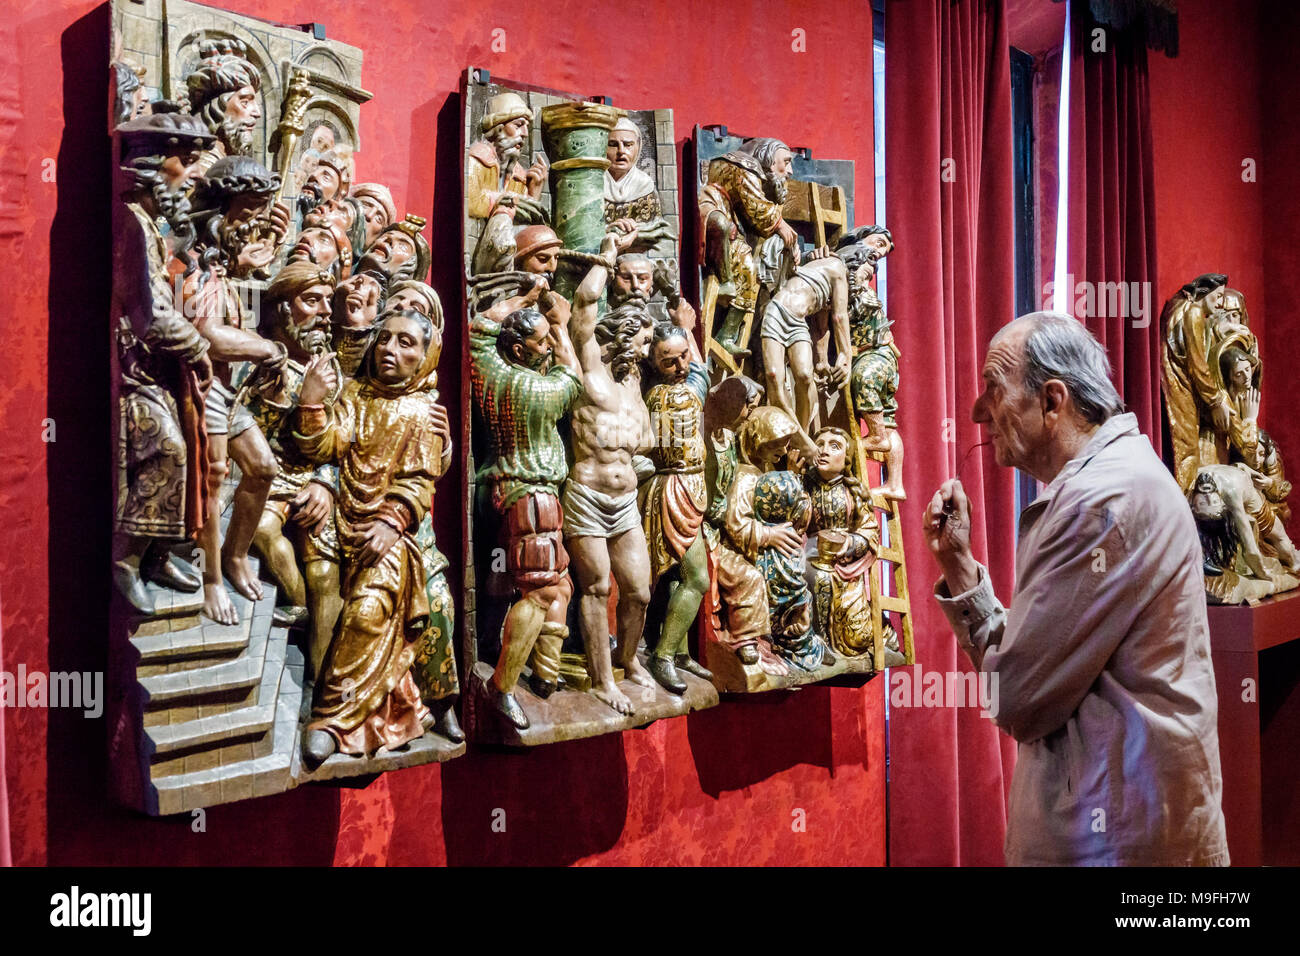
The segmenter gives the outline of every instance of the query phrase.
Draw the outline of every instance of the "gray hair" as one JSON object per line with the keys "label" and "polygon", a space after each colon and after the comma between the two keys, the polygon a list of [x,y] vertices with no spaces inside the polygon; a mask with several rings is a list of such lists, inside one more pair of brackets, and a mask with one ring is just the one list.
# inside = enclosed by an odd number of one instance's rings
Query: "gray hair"
{"label": "gray hair", "polygon": [[1048,380],[1055,379],[1064,383],[1081,415],[1091,424],[1097,425],[1124,411],[1126,407],[1110,379],[1111,367],[1103,347],[1081,322],[1068,315],[1050,312],[1034,312],[1018,318],[1015,322],[1030,322],[1030,330],[1024,341],[1023,364],[1023,382],[1026,389],[1036,394]]}

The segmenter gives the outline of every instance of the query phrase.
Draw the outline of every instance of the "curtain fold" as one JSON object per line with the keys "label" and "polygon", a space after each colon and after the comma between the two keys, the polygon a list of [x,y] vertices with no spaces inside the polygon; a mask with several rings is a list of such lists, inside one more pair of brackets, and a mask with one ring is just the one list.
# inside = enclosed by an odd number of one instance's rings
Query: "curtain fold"
{"label": "curtain fold", "polygon": [[1103,30],[1104,51],[1093,50],[1097,42],[1086,3],[1076,3],[1071,12],[1073,38],[1069,114],[1070,155],[1067,265],[1074,282],[1073,312],[1106,347],[1112,366],[1112,380],[1158,454],[1162,451],[1159,316],[1163,300],[1157,272],[1153,162],[1146,46],[1132,31]]}
{"label": "curtain fold", "polygon": [[[1014,317],[1013,145],[1009,45],[1003,0],[903,0],[886,6],[886,220],[898,245],[888,258],[888,309],[900,355],[899,424],[906,451],[904,476],[909,498],[903,507],[904,543],[909,562],[917,667],[891,671],[890,691],[931,674],[972,670],[930,593],[939,571],[924,542],[920,514],[939,485],[958,471],[975,508],[973,538],[976,557],[988,564],[997,593],[1007,601],[1014,576],[1014,473],[997,466],[988,447],[965,455],[983,437],[969,414],[980,391],[983,355],[993,333]],[[1001,865],[1007,795],[1015,744],[975,707],[902,707],[890,702],[890,859],[895,865]]]}

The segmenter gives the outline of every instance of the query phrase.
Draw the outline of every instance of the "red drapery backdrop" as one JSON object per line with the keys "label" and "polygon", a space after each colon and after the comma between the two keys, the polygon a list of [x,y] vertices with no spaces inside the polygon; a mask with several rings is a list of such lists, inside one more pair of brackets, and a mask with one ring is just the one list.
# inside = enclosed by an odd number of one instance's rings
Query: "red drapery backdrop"
{"label": "red drapery backdrop", "polygon": [[[1164,298],[1157,278],[1155,197],[1147,51],[1141,36],[1106,28],[1099,41],[1085,3],[1071,7],[1072,54],[1069,113],[1070,154],[1067,266],[1074,283],[1072,310],[1106,348],[1112,367],[1112,380],[1158,454],[1162,451],[1159,315]],[[1104,42],[1104,51],[1093,48]]]}
{"label": "red drapery backdrop", "polygon": [[[925,673],[971,670],[929,591],[938,571],[925,546],[920,523],[921,510],[942,481],[956,474],[959,459],[983,437],[968,414],[980,390],[982,359],[991,334],[1014,317],[1012,131],[1009,48],[1003,0],[914,0],[886,6],[886,209],[898,248],[888,258],[887,308],[902,355],[899,420],[906,451],[904,477],[909,494],[904,521],[918,665],[910,682]],[[890,860],[901,865],[986,865],[1002,863],[1006,793],[1014,760],[1014,743],[973,707],[933,708],[891,705]],[[988,563],[997,592],[1007,600],[1014,575],[1013,472],[996,466],[987,448],[968,458],[960,474],[976,510],[973,533],[976,556]],[[891,686],[902,685],[903,669],[891,673]]]}

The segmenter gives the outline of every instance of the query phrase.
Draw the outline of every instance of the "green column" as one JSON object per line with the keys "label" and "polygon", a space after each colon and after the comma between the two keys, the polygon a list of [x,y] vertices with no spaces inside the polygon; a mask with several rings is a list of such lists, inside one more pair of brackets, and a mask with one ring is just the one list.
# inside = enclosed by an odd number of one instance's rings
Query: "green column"
{"label": "green column", "polygon": [[[552,223],[565,248],[586,253],[598,253],[606,228],[604,216],[604,173],[609,164],[606,155],[609,133],[624,111],[605,104],[570,102],[544,107],[541,112],[542,131],[553,174],[552,183],[553,206]],[[571,299],[579,278],[563,270],[556,278],[557,291]]]}

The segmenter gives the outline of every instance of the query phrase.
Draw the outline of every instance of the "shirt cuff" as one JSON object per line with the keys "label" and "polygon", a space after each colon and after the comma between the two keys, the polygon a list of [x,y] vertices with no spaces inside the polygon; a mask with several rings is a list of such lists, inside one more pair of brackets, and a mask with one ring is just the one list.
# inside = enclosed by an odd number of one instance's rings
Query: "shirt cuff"
{"label": "shirt cuff", "polygon": [[945,579],[940,578],[934,588],[935,599],[945,614],[960,643],[964,646],[972,647],[971,633],[979,629],[982,624],[995,614],[999,606],[991,585],[986,568],[982,565],[977,565],[979,578],[976,585],[955,597],[950,595]]}

